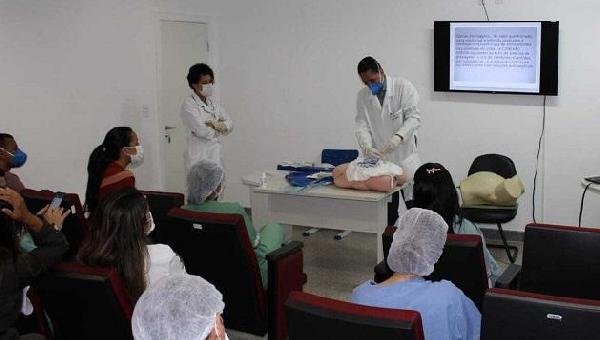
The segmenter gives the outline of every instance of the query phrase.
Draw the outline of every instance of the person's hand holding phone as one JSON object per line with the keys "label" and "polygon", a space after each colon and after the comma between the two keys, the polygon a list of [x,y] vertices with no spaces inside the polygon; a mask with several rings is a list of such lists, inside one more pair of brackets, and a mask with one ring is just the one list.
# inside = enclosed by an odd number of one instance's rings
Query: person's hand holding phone
{"label": "person's hand holding phone", "polygon": [[42,215],[45,220],[50,224],[54,226],[55,229],[59,231],[62,229],[62,225],[67,216],[72,212],[60,207],[55,207],[51,205],[46,205],[43,209],[38,212],[38,215]]}

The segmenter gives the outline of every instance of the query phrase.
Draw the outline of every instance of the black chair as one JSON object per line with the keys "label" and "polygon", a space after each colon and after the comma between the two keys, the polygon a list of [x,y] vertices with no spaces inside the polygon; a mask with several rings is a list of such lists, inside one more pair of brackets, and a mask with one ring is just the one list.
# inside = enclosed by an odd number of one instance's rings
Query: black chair
{"label": "black chair", "polygon": [[54,340],[87,339],[93,340],[116,339],[133,339],[130,326],[133,306],[128,296],[123,281],[114,269],[89,267],[74,263],[59,263],[48,274],[41,276],[32,288],[41,301],[41,306],[33,306],[46,312],[52,326]]}
{"label": "black chair", "polygon": [[237,214],[209,213],[201,213],[174,207],[168,214],[169,223],[156,228],[155,238],[157,242],[169,245],[182,259],[189,274],[201,276],[214,285],[223,295],[225,306],[223,317],[228,328],[260,336],[269,335],[269,339],[285,339],[287,332],[283,305],[291,290],[301,290],[306,279],[303,269],[302,242],[291,242],[267,255],[269,273],[267,289],[264,288],[257,260],[249,238],[243,217]]}
{"label": "black chair", "polygon": [[600,230],[592,228],[581,228],[565,226],[542,224],[530,224],[525,227],[522,266],[512,264],[498,280],[497,285],[502,288],[511,288],[524,291],[548,295],[600,300],[600,240]]}
{"label": "black chair", "polygon": [[[72,260],[77,253],[86,231],[87,223],[84,214],[82,205],[78,195],[74,193],[65,193],[61,207],[67,210],[71,210],[71,214],[67,217],[63,223],[62,231],[69,243],[69,248],[62,258],[65,260]],[[40,191],[25,189],[21,193],[29,210],[33,212],[37,212],[52,201],[56,192],[46,190]]]}
{"label": "black chair", "polygon": [[482,317],[481,340],[502,340],[506,339],[527,340],[547,340],[596,339],[600,338],[600,301],[583,299],[565,298],[501,289],[490,289],[485,296]]}
{"label": "black chair", "polygon": [[[514,263],[517,256],[518,248],[514,246],[509,246],[507,242],[506,237],[502,228],[502,224],[512,220],[516,217],[518,205],[506,207],[488,206],[480,206],[470,207],[464,206],[461,208],[462,216],[475,223],[485,223],[496,224],[502,241],[502,246],[488,244],[488,247],[500,247],[504,248],[511,263]],[[511,178],[517,175],[515,164],[509,157],[497,154],[485,154],[476,157],[468,172],[468,176],[477,172],[486,171],[495,173],[505,178]],[[515,252],[513,256],[511,249]]]}
{"label": "black chair", "polygon": [[395,340],[399,339],[422,340],[424,336],[420,314],[416,311],[382,308],[359,305],[317,296],[301,292],[292,292],[286,303],[286,310],[290,340],[366,339]]}
{"label": "black chair", "polygon": [[[162,226],[164,223],[168,223],[168,213],[172,208],[181,207],[186,202],[183,193],[155,191],[142,191],[146,198],[156,227]],[[149,236],[154,239],[154,231]]]}
{"label": "black chair", "polygon": [[[425,278],[434,281],[439,281],[443,279],[453,282],[463,293],[473,301],[477,308],[481,310],[484,295],[489,286],[489,282],[483,256],[483,243],[480,236],[476,235],[448,234],[446,243],[443,252],[435,266],[432,274]],[[384,261],[380,262],[374,269],[375,272],[374,281],[378,283],[383,281],[390,277],[393,273],[387,265],[386,261],[396,227],[389,226],[382,236],[384,255]]]}

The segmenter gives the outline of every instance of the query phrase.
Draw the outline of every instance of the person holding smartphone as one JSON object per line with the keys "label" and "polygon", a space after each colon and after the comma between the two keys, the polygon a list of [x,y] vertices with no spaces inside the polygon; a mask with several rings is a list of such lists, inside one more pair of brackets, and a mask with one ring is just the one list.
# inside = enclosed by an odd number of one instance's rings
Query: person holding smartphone
{"label": "person holding smartphone", "polygon": [[[33,279],[44,272],[55,263],[59,261],[68,248],[68,244],[63,234],[51,225],[60,227],[68,213],[61,213],[59,209],[47,209],[39,216],[30,212],[27,208],[21,195],[12,189],[6,188],[0,188],[0,201],[2,205],[0,212],[0,339],[19,339],[19,335],[14,325],[22,308],[23,298],[23,288],[29,285]],[[25,225],[35,241],[37,248],[28,253],[22,252],[19,247],[16,237],[16,222]],[[35,339],[36,335],[28,335],[28,339]],[[39,340],[44,338],[38,335]]]}

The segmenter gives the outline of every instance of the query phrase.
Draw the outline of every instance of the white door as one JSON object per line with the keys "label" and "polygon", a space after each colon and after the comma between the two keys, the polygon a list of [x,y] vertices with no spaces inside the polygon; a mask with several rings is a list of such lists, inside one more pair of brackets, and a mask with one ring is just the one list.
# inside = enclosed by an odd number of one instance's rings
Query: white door
{"label": "white door", "polygon": [[165,189],[169,191],[185,193],[185,173],[183,159],[183,155],[186,144],[184,130],[180,115],[181,104],[185,98],[191,94],[186,78],[190,66],[196,63],[208,63],[208,43],[207,24],[199,23],[161,20],[161,41],[160,76],[159,113],[163,138],[163,159],[165,179]]}

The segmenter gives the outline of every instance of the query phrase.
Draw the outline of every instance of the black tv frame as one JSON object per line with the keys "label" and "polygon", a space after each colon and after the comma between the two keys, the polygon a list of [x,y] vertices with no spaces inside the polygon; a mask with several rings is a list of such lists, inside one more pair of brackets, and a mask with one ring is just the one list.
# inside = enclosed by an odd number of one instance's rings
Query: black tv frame
{"label": "black tv frame", "polygon": [[[439,92],[464,92],[506,94],[539,95],[543,95],[554,96],[558,95],[558,43],[559,21],[434,21],[434,91]],[[532,22],[541,22],[540,65],[540,85],[539,92],[490,91],[478,90],[450,90],[450,23],[497,23],[507,22],[509,23]]]}

